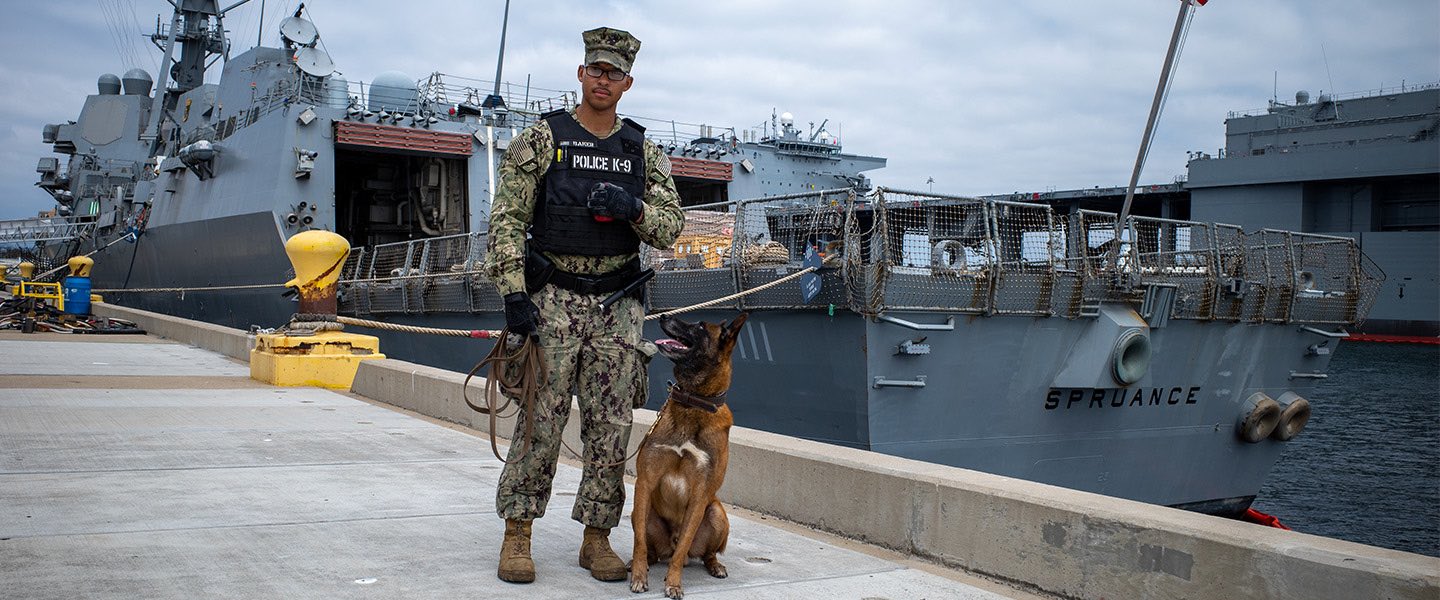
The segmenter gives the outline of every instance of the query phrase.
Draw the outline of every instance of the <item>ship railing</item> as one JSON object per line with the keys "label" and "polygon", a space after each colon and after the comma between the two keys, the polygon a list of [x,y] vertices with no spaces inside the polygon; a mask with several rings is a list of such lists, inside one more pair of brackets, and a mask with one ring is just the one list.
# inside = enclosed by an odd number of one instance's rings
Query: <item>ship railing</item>
{"label": "ship railing", "polygon": [[851,307],[849,282],[863,279],[846,277],[844,265],[840,261],[846,238],[858,235],[861,225],[851,219],[857,198],[851,189],[834,189],[700,205],[684,208],[685,225],[676,243],[666,250],[642,248],[642,261],[657,272],[646,288],[650,311],[670,310],[712,300],[767,284],[802,269],[805,249],[813,248],[822,265],[819,274],[822,284],[820,294],[808,301],[802,298],[798,279],[715,306],[719,308],[754,309]]}
{"label": "ship railing", "polygon": [[1251,234],[1251,255],[1259,255],[1265,268],[1264,279],[1269,289],[1278,290],[1280,298],[1266,298],[1266,310],[1256,320],[1334,324],[1346,324],[1359,322],[1373,305],[1384,275],[1362,254],[1352,238],[1267,229]]}
{"label": "ship railing", "polygon": [[498,310],[504,307],[496,287],[479,272],[483,261],[487,234],[482,231],[356,248],[348,257],[341,273],[340,310],[352,314],[404,314],[450,312],[480,312]]}
{"label": "ship railing", "polygon": [[727,145],[738,143],[736,128],[698,123],[690,123],[667,119],[658,119],[634,115],[625,115],[646,128],[645,136],[668,150],[673,144],[675,152],[681,150],[698,139],[714,139]]}
{"label": "ship railing", "polygon": [[[362,81],[347,81],[342,89],[336,86],[336,80],[297,73],[291,77],[282,79],[263,90],[256,90],[248,107],[216,124],[216,138],[222,140],[273,112],[295,106],[320,106],[343,110],[354,103],[361,107],[374,107],[405,114],[424,113],[445,120],[457,120],[465,117],[449,114],[449,109],[457,103],[480,105],[493,90],[493,82],[437,73],[418,81],[412,98],[409,90],[390,90]],[[578,105],[576,92],[523,86],[506,82],[500,87],[508,109],[507,126],[522,128],[534,124],[542,114],[555,110],[567,110]],[[627,115],[647,128],[646,136],[657,144],[680,151],[696,139],[712,138],[731,143],[739,140],[735,128]],[[381,100],[371,103],[374,94],[379,94]],[[404,101],[391,100],[404,95]]]}
{"label": "ship railing", "polygon": [[[1115,214],[1085,210],[1057,215],[1049,205],[931,194],[882,188],[867,196],[840,189],[685,207],[685,227],[674,245],[664,250],[642,248],[642,262],[657,271],[647,288],[647,309],[653,312],[680,308],[750,290],[805,268],[807,253],[819,268],[820,292],[806,299],[800,279],[725,302],[716,308],[846,310],[871,317],[887,311],[926,311],[962,314],[1081,318],[1094,315],[1099,304],[1123,302],[1151,312],[1167,306],[1166,318],[1258,323],[1358,324],[1369,312],[1384,276],[1350,238],[1271,230],[1247,233],[1235,225],[1132,216],[1115,239]],[[347,260],[342,275],[342,311],[360,313],[488,312],[503,309],[497,288],[480,273],[487,235],[477,232],[358,248]],[[1162,287],[1168,302],[1148,304]]]}
{"label": "ship railing", "polygon": [[1131,217],[1114,246],[1115,215],[1091,210],[1058,216],[1042,205],[962,198],[881,189],[873,210],[879,242],[867,250],[874,263],[872,279],[883,293],[868,295],[880,302],[851,308],[865,314],[890,310],[937,310],[975,314],[1004,314],[1079,317],[1101,302],[1139,302],[1148,287],[1174,288],[1169,317],[1178,319],[1355,324],[1369,311],[1383,276],[1350,239],[1270,230],[1247,234],[1236,226],[1147,217]]}
{"label": "ship railing", "polygon": [[[1332,101],[1342,101],[1412,92],[1435,89],[1440,89],[1440,81],[1418,84],[1404,84],[1397,86],[1381,87],[1364,90],[1332,94],[1318,94],[1312,99],[1312,104],[1318,103],[1320,95],[1328,95]],[[1272,108],[1286,104],[1278,102],[1264,108],[1259,108],[1228,111],[1227,115],[1230,119],[1263,115],[1268,114]]]}
{"label": "ship railing", "polygon": [[[394,90],[362,81],[347,81],[341,89],[333,78],[319,78],[296,72],[292,77],[276,81],[268,89],[256,91],[248,107],[217,124],[217,139],[224,139],[273,112],[295,106],[320,106],[343,110],[353,104],[407,114],[423,113],[444,120],[457,120],[465,117],[450,114],[449,109],[458,102],[480,105],[489,92],[490,83],[436,73],[418,82],[415,90]],[[508,125],[524,127],[534,123],[540,114],[557,109],[567,109],[576,105],[575,93],[531,87],[527,92],[508,82],[501,87],[509,109]],[[379,95],[380,99],[372,103],[372,95]]]}
{"label": "ship railing", "polygon": [[[417,83],[418,94],[422,101],[439,106],[448,106],[463,102],[478,106],[495,90],[495,82],[436,72]],[[499,92],[512,116],[518,113],[528,114],[532,121],[535,116],[555,110],[568,109],[578,105],[578,97],[574,91],[556,90],[502,81]]]}
{"label": "ship railing", "polygon": [[[324,81],[297,73],[294,78],[278,80],[264,90],[253,88],[251,100],[248,105],[241,107],[238,113],[227,115],[222,114],[214,126],[216,140],[224,140],[238,131],[255,123],[268,114],[295,104],[308,105],[328,105],[326,96],[319,87]],[[168,150],[173,153],[178,150],[179,140],[173,137],[175,147]]]}

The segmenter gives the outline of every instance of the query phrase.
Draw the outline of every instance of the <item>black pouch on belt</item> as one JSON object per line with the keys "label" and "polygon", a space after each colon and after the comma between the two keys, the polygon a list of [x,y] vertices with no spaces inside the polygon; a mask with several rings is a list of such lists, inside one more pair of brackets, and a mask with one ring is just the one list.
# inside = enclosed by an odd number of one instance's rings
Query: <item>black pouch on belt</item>
{"label": "black pouch on belt", "polygon": [[527,292],[533,294],[537,292],[548,283],[555,270],[555,264],[540,253],[532,249],[527,249],[525,265],[525,284]]}

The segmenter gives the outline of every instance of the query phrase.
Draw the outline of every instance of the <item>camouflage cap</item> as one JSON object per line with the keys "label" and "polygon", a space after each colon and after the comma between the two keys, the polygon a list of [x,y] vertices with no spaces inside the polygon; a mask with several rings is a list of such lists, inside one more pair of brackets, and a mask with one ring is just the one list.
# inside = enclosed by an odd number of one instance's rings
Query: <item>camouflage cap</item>
{"label": "camouflage cap", "polygon": [[585,64],[589,65],[598,62],[605,62],[627,73],[631,71],[635,56],[642,43],[628,32],[607,27],[601,27],[581,33],[585,46]]}

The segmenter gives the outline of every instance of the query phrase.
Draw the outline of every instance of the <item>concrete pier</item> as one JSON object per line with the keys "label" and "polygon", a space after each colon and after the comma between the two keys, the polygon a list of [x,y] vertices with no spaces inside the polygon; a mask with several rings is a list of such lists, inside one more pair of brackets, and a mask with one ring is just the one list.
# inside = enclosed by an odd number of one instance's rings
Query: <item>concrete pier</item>
{"label": "concrete pier", "polygon": [[[278,388],[252,381],[246,364],[206,350],[152,337],[0,333],[0,574],[0,598],[662,598],[664,568],[651,569],[652,593],[632,595],[626,583],[599,583],[576,564],[582,525],[568,518],[580,470],[562,464],[549,513],[534,526],[538,582],[524,586],[503,583],[494,576],[503,524],[494,514],[494,492],[501,466],[477,432],[427,419],[348,394],[313,388]],[[684,573],[689,598],[1014,598],[1028,594],[946,569],[740,511],[732,516],[728,579],[713,579],[696,563]],[[618,553],[628,557],[631,535],[627,519],[611,536]]]}
{"label": "concrete pier", "polygon": [[[549,516],[536,524],[540,582],[523,587],[500,583],[492,571],[501,522],[493,516],[493,490],[499,467],[479,433],[489,425],[460,399],[463,375],[395,360],[375,360],[362,366],[350,393],[264,386],[233,374],[245,366],[200,349],[243,360],[251,343],[244,332],[111,306],[98,306],[97,313],[126,318],[181,344],[145,339],[126,350],[113,338],[86,341],[95,349],[37,345],[74,339],[0,337],[0,505],[0,572],[7,574],[0,597],[70,597],[293,596],[633,598],[623,585],[594,582],[574,564],[581,527],[567,516],[579,471],[562,466]],[[686,572],[687,593],[694,598],[1205,598],[1440,599],[1440,560],[1023,481],[737,428],[731,434],[732,458],[722,499],[734,505],[728,580],[713,580],[693,564]],[[128,375],[88,375],[52,366],[55,359],[96,368],[117,368]],[[612,539],[625,557],[630,533],[624,522]],[[636,411],[636,430],[650,426],[655,413]],[[577,447],[574,421],[565,435]],[[652,591],[664,575],[652,568]]]}

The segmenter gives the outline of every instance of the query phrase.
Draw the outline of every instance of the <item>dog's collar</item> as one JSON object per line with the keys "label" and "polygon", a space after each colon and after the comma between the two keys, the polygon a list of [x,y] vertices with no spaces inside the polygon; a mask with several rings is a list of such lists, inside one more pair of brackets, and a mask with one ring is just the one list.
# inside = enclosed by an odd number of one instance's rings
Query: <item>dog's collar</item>
{"label": "dog's collar", "polygon": [[711,413],[717,412],[719,408],[725,405],[728,391],[714,396],[701,396],[684,391],[677,384],[667,381],[670,399],[684,406],[704,410]]}

